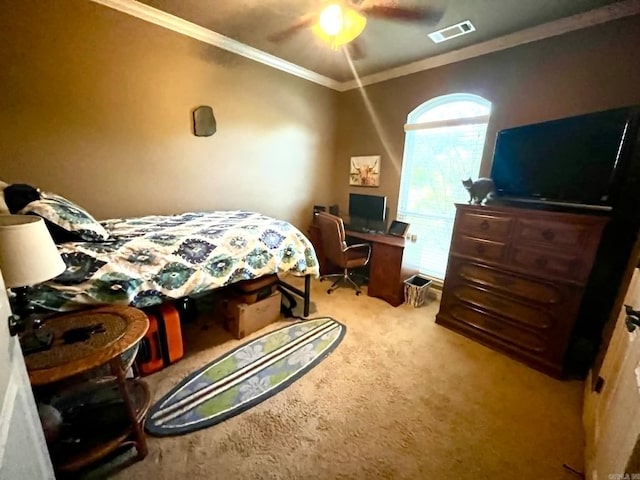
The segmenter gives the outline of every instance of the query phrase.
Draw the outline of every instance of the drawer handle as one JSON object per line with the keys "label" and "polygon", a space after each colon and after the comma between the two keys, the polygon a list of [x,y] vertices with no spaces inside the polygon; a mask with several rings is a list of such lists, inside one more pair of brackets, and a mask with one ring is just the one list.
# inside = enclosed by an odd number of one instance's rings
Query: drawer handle
{"label": "drawer handle", "polygon": [[486,220],[484,220],[480,223],[479,228],[480,226],[480,230],[486,231],[487,230],[490,228],[490,225],[488,221]]}
{"label": "drawer handle", "polygon": [[552,241],[555,237],[555,232],[549,229],[545,229],[542,233],[543,238],[548,241]]}
{"label": "drawer handle", "polygon": [[536,266],[540,268],[544,268],[548,263],[548,258],[546,257],[538,257],[534,262]]}

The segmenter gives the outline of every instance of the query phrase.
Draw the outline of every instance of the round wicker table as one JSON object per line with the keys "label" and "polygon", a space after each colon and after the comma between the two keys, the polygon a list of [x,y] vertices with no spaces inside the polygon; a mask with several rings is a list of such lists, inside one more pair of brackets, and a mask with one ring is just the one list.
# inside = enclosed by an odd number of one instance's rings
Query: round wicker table
{"label": "round wicker table", "polygon": [[[48,318],[42,330],[53,333],[53,342],[50,349],[26,355],[25,360],[31,383],[35,389],[77,376],[85,382],[89,379],[110,384],[104,377],[112,378],[111,389],[117,388],[124,404],[127,421],[124,427],[102,436],[100,431],[71,449],[56,445],[49,445],[53,463],[57,473],[75,472],[120,448],[135,446],[138,455],[131,460],[136,461],[145,457],[147,453],[146,440],[141,424],[150,404],[150,394],[145,382],[140,379],[125,379],[127,366],[125,362],[128,353],[131,358],[135,352],[134,348],[144,336],[149,326],[148,318],[142,311],[132,307],[108,306]],[[86,328],[94,332],[84,338],[71,343],[65,342],[70,330]]]}

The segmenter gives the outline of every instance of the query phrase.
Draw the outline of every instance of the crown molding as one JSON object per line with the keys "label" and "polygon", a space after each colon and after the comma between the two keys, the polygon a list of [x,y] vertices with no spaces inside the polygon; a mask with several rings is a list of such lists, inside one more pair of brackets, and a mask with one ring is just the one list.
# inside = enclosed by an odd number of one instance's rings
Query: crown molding
{"label": "crown molding", "polygon": [[640,0],[624,0],[585,12],[553,21],[480,43],[356,79],[342,82],[330,78],[250,46],[188,21],[135,0],[90,0],[93,2],[121,12],[244,57],[317,84],[342,92],[419,72],[537,41],[634,15],[640,14]]}
{"label": "crown molding", "polygon": [[634,15],[640,14],[640,0],[625,0],[620,2],[591,10],[586,12],[563,18],[480,43],[418,61],[395,68],[363,77],[358,80],[350,80],[340,84],[339,91],[345,91],[377,83],[453,63],[537,41]]}
{"label": "crown molding", "polygon": [[140,19],[236,54],[273,68],[335,90],[339,90],[342,83],[312,71],[255,48],[249,46],[213,31],[145,4],[135,0],[90,0],[93,2],[113,9]]}

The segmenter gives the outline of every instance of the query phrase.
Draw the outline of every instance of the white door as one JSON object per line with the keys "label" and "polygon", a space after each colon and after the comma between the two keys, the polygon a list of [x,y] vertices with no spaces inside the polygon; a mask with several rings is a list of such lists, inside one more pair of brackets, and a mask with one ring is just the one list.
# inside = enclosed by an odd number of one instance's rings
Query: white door
{"label": "white door", "polygon": [[[619,316],[599,374],[604,382],[599,394],[588,390],[585,406],[585,424],[587,431],[586,478],[591,480],[630,479],[640,479],[639,463],[640,459],[640,326],[630,333],[625,323],[626,314],[623,306]],[[634,310],[640,310],[640,271],[636,268],[623,304],[632,306]]]}
{"label": "white door", "polygon": [[0,273],[0,480],[43,480],[55,478],[42,431],[21,350],[17,338],[9,336],[8,319],[11,314],[3,279]]}

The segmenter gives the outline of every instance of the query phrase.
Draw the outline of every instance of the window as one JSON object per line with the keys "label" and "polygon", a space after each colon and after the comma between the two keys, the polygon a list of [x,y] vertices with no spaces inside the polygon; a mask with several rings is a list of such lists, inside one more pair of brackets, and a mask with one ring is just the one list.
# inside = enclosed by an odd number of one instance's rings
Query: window
{"label": "window", "polygon": [[409,114],[405,130],[405,142],[398,207],[398,218],[410,224],[410,234],[418,236],[416,243],[408,242],[405,252],[405,264],[437,279],[444,279],[455,214],[455,203],[467,203],[469,196],[461,181],[470,177],[476,180],[478,176],[491,105],[488,101],[476,95],[460,93],[437,97],[422,104]]}

